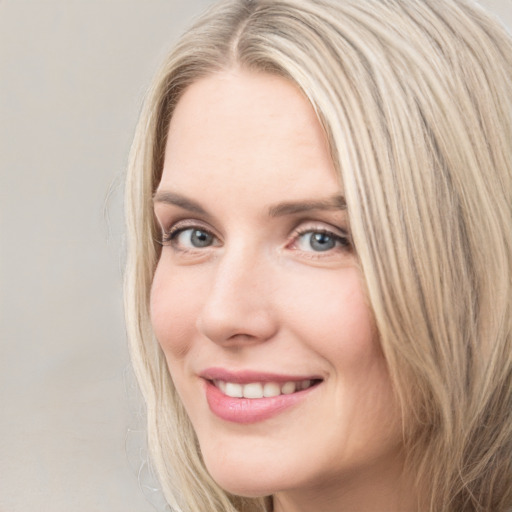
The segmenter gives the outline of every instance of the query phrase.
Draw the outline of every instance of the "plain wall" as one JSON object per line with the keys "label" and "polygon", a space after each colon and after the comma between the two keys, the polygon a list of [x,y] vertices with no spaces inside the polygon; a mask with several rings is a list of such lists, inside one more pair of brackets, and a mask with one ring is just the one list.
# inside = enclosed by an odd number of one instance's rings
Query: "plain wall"
{"label": "plain wall", "polygon": [[[165,50],[209,1],[202,0],[0,0],[0,512],[139,512],[164,510],[160,494],[144,463],[144,434],[128,359],[122,313],[122,276],[123,254],[122,183],[130,144],[144,91]],[[485,0],[485,4],[512,27],[512,0]]]}

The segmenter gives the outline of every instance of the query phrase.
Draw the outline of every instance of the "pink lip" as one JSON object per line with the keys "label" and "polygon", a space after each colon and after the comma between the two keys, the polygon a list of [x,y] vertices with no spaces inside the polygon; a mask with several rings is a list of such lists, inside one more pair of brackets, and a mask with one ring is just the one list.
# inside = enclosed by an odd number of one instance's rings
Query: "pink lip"
{"label": "pink lip", "polygon": [[304,377],[288,376],[248,371],[232,373],[222,369],[214,368],[200,374],[205,382],[205,392],[208,405],[213,414],[226,421],[243,424],[255,423],[266,420],[303,401],[318,385],[290,394],[255,399],[239,398],[233,398],[225,395],[213,384],[212,380],[220,380],[244,384],[255,382],[273,382],[280,383],[288,381],[298,381],[316,378],[310,376]]}
{"label": "pink lip", "polygon": [[202,379],[209,380],[219,380],[236,383],[245,384],[256,382],[271,382],[282,383],[290,381],[317,380],[323,380],[319,375],[289,375],[277,374],[266,372],[261,372],[248,370],[240,371],[231,371],[221,368],[215,368],[217,367],[204,370],[199,374]]}

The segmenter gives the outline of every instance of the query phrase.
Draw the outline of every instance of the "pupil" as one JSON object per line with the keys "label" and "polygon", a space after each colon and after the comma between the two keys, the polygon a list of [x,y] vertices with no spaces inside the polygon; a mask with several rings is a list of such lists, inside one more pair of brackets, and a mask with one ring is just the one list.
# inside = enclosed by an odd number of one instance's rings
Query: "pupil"
{"label": "pupil", "polygon": [[192,234],[191,240],[193,245],[196,247],[204,247],[209,245],[211,236],[207,233],[199,230],[194,230]]}
{"label": "pupil", "polygon": [[327,234],[323,233],[313,233],[311,240],[311,247],[318,251],[324,251],[329,250],[333,248],[335,244],[335,242],[333,238]]}

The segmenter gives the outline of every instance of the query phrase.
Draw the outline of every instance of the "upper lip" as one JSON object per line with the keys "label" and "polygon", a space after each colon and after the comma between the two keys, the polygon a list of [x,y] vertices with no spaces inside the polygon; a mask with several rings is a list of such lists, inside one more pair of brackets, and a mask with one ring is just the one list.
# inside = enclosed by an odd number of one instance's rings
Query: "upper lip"
{"label": "upper lip", "polygon": [[209,368],[199,373],[200,377],[206,380],[213,381],[217,380],[234,383],[245,384],[257,382],[270,382],[281,383],[293,381],[316,380],[323,380],[320,376],[311,374],[305,375],[289,375],[249,370],[229,370],[222,368],[215,367],[213,368]]}

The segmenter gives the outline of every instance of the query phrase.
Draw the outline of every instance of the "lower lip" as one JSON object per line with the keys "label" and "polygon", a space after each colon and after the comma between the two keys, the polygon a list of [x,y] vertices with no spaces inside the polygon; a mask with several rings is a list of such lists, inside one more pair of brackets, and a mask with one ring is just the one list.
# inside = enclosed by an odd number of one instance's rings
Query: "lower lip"
{"label": "lower lip", "polygon": [[281,395],[274,397],[267,397],[254,399],[240,398],[233,398],[223,394],[212,382],[206,380],[206,398],[211,411],[220,418],[226,421],[243,424],[260,422],[270,418],[299,403],[305,399],[319,385],[315,385],[307,389],[286,395]]}

